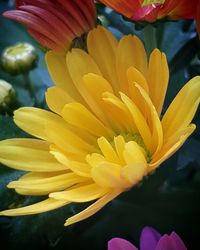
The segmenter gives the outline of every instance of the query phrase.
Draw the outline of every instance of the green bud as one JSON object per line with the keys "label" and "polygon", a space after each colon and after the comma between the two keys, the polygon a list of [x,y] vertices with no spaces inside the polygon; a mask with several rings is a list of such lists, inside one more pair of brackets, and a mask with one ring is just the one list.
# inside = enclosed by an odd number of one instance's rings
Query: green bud
{"label": "green bud", "polygon": [[38,57],[36,53],[35,49],[31,44],[25,43],[20,43],[13,46],[6,48],[2,54],[1,59],[1,65],[4,71],[5,71],[13,75],[15,75],[25,73],[29,71],[37,66]]}
{"label": "green bud", "polygon": [[0,80],[0,111],[7,109],[13,102],[15,99],[15,91],[11,84],[10,84],[7,82],[3,80]]}

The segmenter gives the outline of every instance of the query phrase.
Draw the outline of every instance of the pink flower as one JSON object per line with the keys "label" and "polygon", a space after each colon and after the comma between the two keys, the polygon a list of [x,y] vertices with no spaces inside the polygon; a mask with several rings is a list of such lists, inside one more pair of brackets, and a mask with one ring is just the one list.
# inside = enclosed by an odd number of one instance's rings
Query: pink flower
{"label": "pink flower", "polygon": [[[142,231],[140,238],[140,250],[187,250],[187,249],[180,237],[174,232],[173,232],[169,235],[166,234],[162,236],[155,230],[154,229],[149,227],[145,227]],[[139,250],[135,246],[128,241],[121,238],[112,238],[108,243],[108,250]]]}

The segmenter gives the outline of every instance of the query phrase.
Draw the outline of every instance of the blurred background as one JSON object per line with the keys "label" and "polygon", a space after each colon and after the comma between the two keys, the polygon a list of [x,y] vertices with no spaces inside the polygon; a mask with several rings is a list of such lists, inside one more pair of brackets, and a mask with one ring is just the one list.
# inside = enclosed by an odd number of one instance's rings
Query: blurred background
{"label": "blurred background", "polygon": [[[181,149],[171,158],[164,163],[155,173],[148,177],[138,186],[120,196],[91,218],[68,227],[63,226],[65,219],[83,209],[89,204],[73,204],[50,212],[37,215],[16,217],[12,218],[6,217],[0,217],[0,248],[4,250],[27,249],[31,250],[42,249],[92,249],[101,250],[106,249],[107,241],[114,237],[122,237],[138,245],[139,234],[144,226],[151,226],[162,233],[169,233],[173,230],[180,235],[189,250],[198,250],[195,246],[199,244],[200,205],[200,109],[193,122],[198,126],[196,130]],[[200,42],[196,33],[194,21],[185,21],[171,22],[163,21],[152,25],[141,23],[136,24],[129,22],[114,12],[98,4],[98,10],[99,20],[110,29],[118,39],[125,34],[136,34],[144,41],[148,54],[156,46],[167,54],[170,70],[170,81],[164,111],[183,85],[194,76],[200,75]],[[30,71],[30,80],[36,100],[30,93],[30,89],[24,85],[24,79],[22,75],[12,76],[0,68],[0,80],[4,80],[10,83],[16,92],[16,97],[9,109],[0,112],[0,139],[23,137],[28,137],[12,122],[12,112],[20,106],[34,106],[46,108],[44,94],[46,90],[52,83],[47,71],[44,60],[44,52],[40,47],[28,34],[23,26],[2,17],[4,11],[14,8],[14,0],[0,1],[0,55],[8,47],[20,42],[28,42],[34,46],[39,59],[37,67]],[[29,204],[39,198],[24,197],[17,194],[12,190],[5,188],[9,181],[16,179],[24,173],[13,170],[1,165],[0,170],[0,210],[17,207]]]}

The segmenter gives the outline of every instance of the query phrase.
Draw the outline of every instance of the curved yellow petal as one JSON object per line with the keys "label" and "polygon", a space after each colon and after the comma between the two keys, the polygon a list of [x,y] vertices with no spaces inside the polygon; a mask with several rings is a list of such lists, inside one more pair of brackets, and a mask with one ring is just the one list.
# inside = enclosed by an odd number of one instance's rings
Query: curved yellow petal
{"label": "curved yellow petal", "polygon": [[88,183],[84,184],[77,185],[65,191],[60,192],[56,192],[49,195],[49,197],[59,200],[67,200],[73,202],[88,202],[99,198],[106,194],[109,190],[110,189],[103,188],[98,186],[98,185],[94,183],[86,184]]}
{"label": "curved yellow petal", "polygon": [[144,143],[146,146],[146,148],[151,149],[151,142],[152,138],[150,129],[143,115],[140,111],[138,107],[136,106],[132,100],[122,93],[120,93],[121,95],[122,100],[125,104],[130,112],[130,113],[132,116],[134,122],[140,134],[143,139]]}
{"label": "curved yellow petal", "polygon": [[61,207],[70,203],[69,201],[61,201],[50,198],[47,199],[42,201],[34,204],[20,208],[13,209],[1,211],[0,214],[0,215],[9,216],[14,216],[29,215],[36,214],[53,210],[57,208]]}
{"label": "curved yellow petal", "polygon": [[121,177],[128,181],[130,184],[130,186],[132,186],[140,182],[147,174],[147,164],[145,163],[135,163],[133,164],[129,164],[124,167],[121,172]]}
{"label": "curved yellow petal", "polygon": [[109,116],[107,112],[106,111],[105,103],[103,102],[102,97],[103,93],[108,91],[113,94],[113,90],[109,82],[104,78],[103,77],[93,73],[88,73],[90,74],[84,75],[83,79],[84,85],[89,94],[92,96],[95,101],[96,108],[97,106],[98,108],[98,116],[101,121],[106,125],[108,126],[110,125],[109,120]]}
{"label": "curved yellow petal", "polygon": [[68,167],[61,164],[49,153],[49,144],[43,141],[32,139],[9,139],[0,142],[0,162],[10,167],[15,169],[27,171],[44,172],[50,172],[64,170],[68,169]]}
{"label": "curved yellow petal", "polygon": [[30,176],[26,181],[26,178],[20,178],[19,180],[10,182],[7,187],[16,189],[17,192],[24,195],[46,195],[52,192],[60,191],[65,189],[73,185],[83,182],[87,180],[87,178],[81,177],[73,173],[68,172],[70,173],[59,174],[54,176],[39,178],[37,180],[37,177],[31,180],[30,181]]}
{"label": "curved yellow petal", "polygon": [[[138,70],[133,67],[131,67],[127,70],[128,88],[128,95],[130,98],[130,99],[134,101],[134,102],[141,112],[146,120],[148,120],[148,117],[149,115],[147,111],[146,103],[142,100],[141,101],[141,96],[139,92],[136,88],[135,85],[138,84],[140,85],[148,91],[148,87],[146,87],[146,84],[147,84],[146,80]],[[146,83],[145,85],[145,81]]]}
{"label": "curved yellow petal", "polygon": [[125,179],[121,178],[121,169],[122,169],[120,165],[109,162],[103,162],[97,165],[92,168],[91,175],[93,179],[99,186],[109,188],[126,188],[130,185],[129,184]]}
{"label": "curved yellow petal", "polygon": [[118,136],[114,137],[114,142],[116,151],[120,161],[122,165],[125,165],[124,154],[123,156],[125,145],[125,141],[123,136]]}
{"label": "curved yellow petal", "polygon": [[46,127],[45,131],[49,139],[62,150],[65,152],[69,153],[82,154],[90,152],[90,151],[94,151],[94,146],[89,144],[81,138],[68,128],[68,126],[62,123],[58,123],[52,122],[46,125]]}
{"label": "curved yellow petal", "polygon": [[52,151],[51,152],[60,163],[66,166],[68,166],[68,168],[78,175],[86,177],[90,177],[91,175],[91,167],[88,163],[84,162],[82,162],[78,161],[78,158],[75,162],[75,160],[68,159],[66,155],[60,152]]}
{"label": "curved yellow petal", "polygon": [[105,195],[90,206],[81,212],[71,217],[66,220],[65,226],[68,226],[75,223],[83,220],[91,216],[97,212],[109,202],[119,195],[123,190],[121,189],[116,189],[112,191]]}
{"label": "curved yellow petal", "polygon": [[104,94],[103,92],[102,98],[105,103],[105,107],[108,114],[113,114],[108,118],[110,118],[110,122],[112,127],[113,127],[114,131],[127,131],[134,132],[136,129],[135,125],[129,111],[126,106],[118,97],[113,94],[109,92],[105,92]]}
{"label": "curved yellow petal", "polygon": [[[97,96],[99,100],[103,93],[109,91],[107,92],[113,93],[113,91],[112,87],[108,81],[103,77],[99,75],[93,73],[89,73],[83,76],[84,84],[84,85],[88,91],[91,95],[92,96],[96,99]],[[98,89],[97,87],[98,85]]]}
{"label": "curved yellow petal", "polygon": [[129,141],[129,142],[125,144],[125,146],[123,154],[126,164],[128,165],[136,163],[142,163],[146,164],[146,158],[145,158],[143,149],[134,141]]}
{"label": "curved yellow petal", "polygon": [[117,164],[119,163],[119,159],[118,156],[112,146],[105,137],[102,137],[97,140],[97,142],[99,147],[105,158],[108,162],[112,162]]}
{"label": "curved yellow petal", "polygon": [[163,132],[161,123],[157,112],[149,96],[142,87],[137,84],[135,84],[135,86],[139,91],[143,100],[141,100],[141,102],[146,103],[146,110],[149,114],[149,116],[148,116],[152,133],[152,140],[151,151],[155,154],[160,150],[163,144]]}
{"label": "curved yellow petal", "polygon": [[142,43],[136,36],[128,35],[129,36],[124,36],[120,41],[117,48],[116,61],[116,67],[120,90],[126,94],[128,94],[127,73],[128,68],[133,67],[134,67],[145,76],[146,76],[147,68],[147,58],[146,53],[144,47]]}
{"label": "curved yellow petal", "polygon": [[102,117],[103,115],[102,111],[96,103],[94,97],[90,95],[84,84],[84,80],[83,79],[84,75],[85,75],[89,73],[93,73],[98,75],[102,75],[97,65],[90,55],[83,51],[79,49],[74,49],[70,52],[68,52],[66,60],[67,60],[67,64],[69,71],[70,74],[73,80],[74,84],[80,93],[83,98],[90,108],[98,117]]}
{"label": "curved yellow petal", "polygon": [[150,172],[157,168],[160,164],[166,160],[178,150],[184,143],[191,134],[192,134],[196,127],[194,124],[192,124],[185,129],[181,132],[179,130],[179,136],[176,136],[165,145],[163,147],[160,152],[158,152],[152,160],[152,163],[149,164],[149,168],[148,171]]}
{"label": "curved yellow petal", "polygon": [[195,114],[199,104],[200,100],[200,76],[197,76],[190,80],[179,92],[165,113],[162,120],[162,124],[164,133],[164,141],[165,141],[176,133],[185,128],[189,125],[193,118]]}
{"label": "curved yellow petal", "polygon": [[[127,75],[129,86],[129,87],[133,85],[135,83],[139,84],[147,93],[149,93],[149,89],[147,81],[143,74],[138,70],[134,67],[132,66],[128,68],[126,73]],[[130,90],[129,91],[130,93]]]}
{"label": "curved yellow petal", "polygon": [[112,33],[107,30],[102,26],[99,26],[88,33],[87,44],[89,54],[90,54],[97,64],[100,70],[103,75],[111,84],[116,93],[119,91],[119,87],[117,85],[116,71],[115,64],[115,57],[117,45],[117,41],[115,37],[112,34]]}
{"label": "curved yellow petal", "polygon": [[84,99],[82,99],[71,78],[67,67],[66,60],[65,56],[61,55],[58,54],[52,51],[50,51],[45,54],[45,58],[48,69],[49,72],[53,81],[56,85],[57,86],[70,95],[74,100],[83,102],[81,101]]}
{"label": "curved yellow petal", "polygon": [[56,122],[60,122],[61,118],[57,115],[51,112],[37,108],[34,108],[24,107],[19,109],[14,112],[14,121],[17,125],[18,126],[26,132],[32,135],[45,140],[49,140],[45,132],[45,124],[50,122],[52,121]]}
{"label": "curved yellow petal", "polygon": [[96,167],[94,166],[98,165],[103,162],[106,162],[106,160],[104,156],[100,154],[96,153],[91,153],[93,154],[88,154],[86,157],[86,159],[87,163],[91,165],[91,167]]}
{"label": "curved yellow petal", "polygon": [[152,101],[159,115],[161,114],[162,109],[165,97],[168,84],[169,76],[169,71],[167,61],[165,54],[160,52],[158,49],[154,49],[150,56],[147,78],[147,79],[149,87],[149,94]]}
{"label": "curved yellow petal", "polygon": [[62,88],[56,87],[55,86],[53,87],[48,88],[46,93],[45,94],[47,104],[50,109],[54,112],[60,115],[63,108],[67,103],[75,102],[75,100],[66,92],[61,89]]}
{"label": "curved yellow petal", "polygon": [[79,103],[70,103],[65,105],[62,111],[62,117],[70,124],[82,130],[86,130],[88,132],[98,137],[103,135],[105,136],[109,136],[113,134],[113,132],[109,129],[105,127],[103,123],[96,118],[85,106]]}

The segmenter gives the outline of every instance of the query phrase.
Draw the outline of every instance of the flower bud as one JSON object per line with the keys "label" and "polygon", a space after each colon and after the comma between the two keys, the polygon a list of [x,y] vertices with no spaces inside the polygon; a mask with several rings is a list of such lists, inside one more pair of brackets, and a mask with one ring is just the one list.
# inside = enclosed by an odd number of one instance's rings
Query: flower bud
{"label": "flower bud", "polygon": [[15,98],[15,91],[11,84],[10,84],[7,82],[3,80],[0,80],[0,111],[4,110],[8,107],[9,107],[10,103],[11,105],[14,100]]}
{"label": "flower bud", "polygon": [[6,48],[3,53],[1,57],[1,65],[4,71],[5,71],[13,75],[24,73],[29,71],[37,66],[38,57],[36,53],[35,49],[31,44],[25,43],[20,43],[13,46]]}

